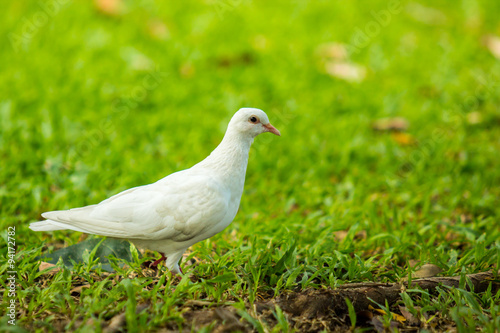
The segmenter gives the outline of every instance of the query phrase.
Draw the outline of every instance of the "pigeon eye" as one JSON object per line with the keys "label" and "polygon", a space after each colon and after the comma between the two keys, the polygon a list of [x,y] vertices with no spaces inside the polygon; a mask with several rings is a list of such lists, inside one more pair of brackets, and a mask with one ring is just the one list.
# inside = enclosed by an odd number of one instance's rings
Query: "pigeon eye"
{"label": "pigeon eye", "polygon": [[253,123],[257,123],[258,122],[258,118],[255,116],[251,116],[249,119],[249,121]]}

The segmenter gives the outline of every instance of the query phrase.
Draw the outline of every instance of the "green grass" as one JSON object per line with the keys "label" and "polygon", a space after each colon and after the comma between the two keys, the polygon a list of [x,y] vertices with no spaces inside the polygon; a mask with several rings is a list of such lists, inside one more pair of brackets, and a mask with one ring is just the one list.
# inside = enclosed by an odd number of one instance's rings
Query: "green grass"
{"label": "green grass", "polygon": [[[365,31],[376,13],[389,8],[385,1],[276,2],[252,1],[191,1],[167,2],[148,0],[138,2],[126,1],[124,11],[115,17],[99,13],[91,1],[68,1],[44,22],[33,23],[43,10],[36,1],[8,1],[0,28],[0,193],[1,234],[6,241],[8,226],[16,226],[18,327],[46,331],[70,330],[93,331],[123,312],[127,331],[190,327],[181,314],[187,300],[203,300],[216,304],[230,304],[258,331],[272,330],[272,325],[255,316],[247,305],[292,290],[334,287],[343,283],[369,281],[397,282],[410,274],[409,260],[438,265],[445,277],[500,269],[500,153],[500,63],[483,44],[484,35],[500,34],[498,1],[420,1],[420,5],[440,11],[418,15],[418,5],[401,2],[400,8],[349,60],[366,68],[366,79],[352,83],[324,73],[319,49],[322,44],[334,42],[357,46],[356,31]],[[78,242],[82,234],[72,232],[34,233],[26,226],[40,219],[41,212],[90,205],[128,188],[153,182],[171,173],[189,167],[206,157],[221,139],[229,118],[238,108],[247,106],[262,108],[283,136],[262,135],[256,139],[251,151],[245,190],[237,217],[226,231],[191,248],[198,265],[183,267],[187,274],[179,283],[166,272],[154,278],[143,274],[138,260],[106,277],[84,265],[49,276],[40,274],[35,256]],[[444,289],[432,296],[409,291],[403,303],[410,308],[410,302],[466,331],[478,324],[491,332],[498,328],[499,296]],[[372,130],[374,120],[401,116],[409,122],[410,145],[391,133]],[[279,308],[274,311],[274,331],[287,331],[293,328]],[[73,297],[71,289],[82,282],[91,286]],[[156,21],[166,25],[167,33],[151,33]],[[136,316],[136,308],[145,302],[149,308]],[[3,277],[2,303],[9,300]],[[2,261],[1,272],[6,277],[7,261]],[[2,325],[7,325],[5,314],[0,310]],[[7,258],[6,243],[2,248],[2,258]],[[339,240],[337,231],[348,231]]]}

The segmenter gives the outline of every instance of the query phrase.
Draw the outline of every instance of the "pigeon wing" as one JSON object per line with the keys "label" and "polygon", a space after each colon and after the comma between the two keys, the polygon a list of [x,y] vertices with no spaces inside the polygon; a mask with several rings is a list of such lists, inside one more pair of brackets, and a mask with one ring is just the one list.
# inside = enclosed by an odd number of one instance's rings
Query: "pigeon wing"
{"label": "pigeon wing", "polygon": [[41,214],[47,219],[67,228],[88,233],[118,238],[156,240],[170,239],[176,241],[183,241],[191,239],[205,232],[225,218],[227,212],[229,196],[219,182],[205,175],[191,175],[184,173],[177,173],[155,183],[130,189],[120,193],[95,205],[62,211],[55,211]]}

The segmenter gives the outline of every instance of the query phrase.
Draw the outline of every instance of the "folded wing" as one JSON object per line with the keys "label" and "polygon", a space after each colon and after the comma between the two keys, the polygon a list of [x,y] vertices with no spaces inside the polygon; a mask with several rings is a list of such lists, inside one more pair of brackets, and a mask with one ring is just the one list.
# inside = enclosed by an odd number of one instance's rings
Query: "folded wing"
{"label": "folded wing", "polygon": [[157,240],[170,239],[176,241],[185,241],[202,234],[222,220],[226,216],[229,199],[229,195],[221,185],[212,178],[205,175],[187,173],[183,172],[172,175],[153,184],[129,189],[95,205],[61,211],[52,211],[41,215],[48,220],[31,224],[30,228],[38,230],[51,230],[70,229],[83,232],[117,238]]}

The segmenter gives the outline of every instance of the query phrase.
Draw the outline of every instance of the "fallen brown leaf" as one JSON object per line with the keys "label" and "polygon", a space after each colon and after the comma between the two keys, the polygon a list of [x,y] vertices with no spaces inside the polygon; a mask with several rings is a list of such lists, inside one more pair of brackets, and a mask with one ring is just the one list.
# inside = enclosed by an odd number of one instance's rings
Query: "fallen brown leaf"
{"label": "fallen brown leaf", "polygon": [[104,332],[109,333],[117,332],[121,330],[125,324],[125,313],[123,313],[113,317],[110,321],[108,327],[107,327],[103,330]]}
{"label": "fallen brown leaf", "polygon": [[467,122],[470,124],[478,124],[482,122],[482,116],[480,112],[474,111],[475,112],[471,112],[466,115]]}
{"label": "fallen brown leaf", "polygon": [[[124,327],[126,324],[126,316],[124,312],[113,317],[110,321],[108,326],[103,329],[103,332],[108,333],[110,333],[124,331]],[[143,304],[138,304],[136,310],[136,314],[138,314],[148,308],[148,304],[142,303]]]}
{"label": "fallen brown leaf", "polygon": [[424,278],[433,277],[442,272],[442,270],[439,266],[432,264],[424,264],[420,269],[413,273],[413,277],[416,278]]}
{"label": "fallen brown leaf", "polygon": [[82,233],[79,238],[78,241],[79,243],[82,242],[88,238],[88,234]]}
{"label": "fallen brown leaf", "polygon": [[182,64],[179,70],[180,73],[183,78],[191,78],[195,73],[195,69],[191,62],[187,62]]}
{"label": "fallen brown leaf", "polygon": [[231,331],[244,331],[245,327],[239,320],[239,318],[232,312],[225,308],[218,307],[220,308],[215,308],[214,312],[225,324],[230,326],[231,328],[230,332]]}
{"label": "fallen brown leaf", "polygon": [[214,302],[198,300],[187,300],[184,305],[190,307],[209,307],[215,304],[214,303]]}
{"label": "fallen brown leaf", "polygon": [[403,316],[406,318],[408,326],[409,325],[417,325],[419,322],[419,320],[414,317],[409,311],[406,307],[399,305],[399,309]]}
{"label": "fallen brown leaf", "polygon": [[331,76],[340,79],[353,82],[359,82],[365,79],[366,75],[366,67],[354,63],[348,60],[348,54],[346,46],[340,43],[332,42],[319,45],[317,48],[315,53],[322,71],[324,71]]}
{"label": "fallen brown leaf", "polygon": [[118,16],[124,13],[125,6],[122,0],[94,0],[94,4],[95,4],[97,10],[104,14],[112,16]]}
{"label": "fallen brown leaf", "polygon": [[420,262],[420,261],[414,259],[410,259],[408,262],[409,266],[413,268],[413,267],[417,266]]}
{"label": "fallen brown leaf", "polygon": [[386,328],[384,325],[383,321],[381,320],[381,316],[376,316],[371,319],[371,323],[374,327],[376,331],[381,333],[384,332],[390,332],[394,331],[394,329],[399,327],[400,325],[399,323],[395,321],[391,321],[390,323],[390,327]]}
{"label": "fallen brown leaf", "polygon": [[447,23],[448,19],[446,15],[441,11],[435,8],[425,6],[415,2],[411,2],[406,5],[406,11],[411,17],[420,22],[429,25],[443,25]]}
{"label": "fallen brown leaf", "polygon": [[322,44],[318,47],[316,51],[319,57],[325,61],[329,61],[333,60],[338,61],[345,61],[348,55],[347,50],[344,44],[334,42]]}
{"label": "fallen brown leaf", "polygon": [[500,59],[500,37],[493,35],[487,35],[483,37],[483,42],[484,44],[488,49],[496,58]]}
{"label": "fallen brown leaf", "polygon": [[148,31],[150,35],[154,38],[161,40],[166,40],[170,38],[170,32],[165,23],[158,19],[153,19],[148,22]]}
{"label": "fallen brown leaf", "polygon": [[409,125],[408,121],[404,118],[400,117],[396,117],[394,118],[385,118],[379,119],[373,122],[372,124],[372,128],[379,131],[404,131],[408,129]]}
{"label": "fallen brown leaf", "polygon": [[54,268],[44,273],[45,274],[54,274],[61,270],[61,268],[56,266],[55,264],[45,262],[41,262],[39,268],[39,270],[40,272],[45,270],[46,269],[53,267]]}
{"label": "fallen brown leaf", "polygon": [[339,230],[341,231],[337,231],[333,232],[335,240],[338,242],[339,242],[343,241],[346,237],[348,233],[348,231],[344,230]]}
{"label": "fallen brown leaf", "polygon": [[415,143],[416,141],[411,134],[407,133],[397,132],[393,133],[392,133],[391,137],[392,137],[394,141],[396,141],[399,145],[404,146],[411,145]]}
{"label": "fallen brown leaf", "polygon": [[367,238],[367,234],[366,230],[362,230],[362,231],[356,233],[354,239],[359,240],[365,239]]}
{"label": "fallen brown leaf", "polygon": [[[406,321],[406,318],[398,314],[391,312],[392,318],[402,323]],[[385,310],[381,309],[377,309],[370,305],[369,304],[369,309],[383,315],[387,314],[387,312]]]}
{"label": "fallen brown leaf", "polygon": [[348,62],[328,62],[325,66],[326,72],[330,75],[337,78],[352,82],[360,82],[364,80],[366,76],[366,70],[363,66]]}
{"label": "fallen brown leaf", "polygon": [[[341,230],[333,232],[335,240],[338,242],[340,242],[344,240],[347,236],[349,232],[348,230]],[[356,233],[354,237],[354,239],[360,240],[362,239],[366,239],[367,235],[366,231],[364,230],[361,231]]]}
{"label": "fallen brown leaf", "polygon": [[90,284],[84,284],[86,285],[81,285],[73,288],[73,289],[70,290],[70,294],[74,295],[78,295],[82,293],[83,288],[89,288],[90,286]]}

